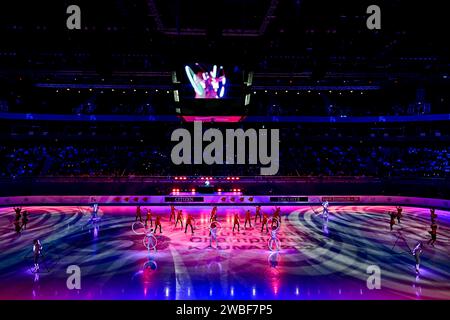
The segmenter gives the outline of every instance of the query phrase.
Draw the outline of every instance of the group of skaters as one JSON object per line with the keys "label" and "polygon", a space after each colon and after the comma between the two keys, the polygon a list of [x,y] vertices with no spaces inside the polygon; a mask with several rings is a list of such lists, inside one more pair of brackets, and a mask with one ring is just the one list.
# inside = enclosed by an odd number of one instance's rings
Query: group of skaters
{"label": "group of skaters", "polygon": [[[256,225],[258,222],[258,218],[261,225],[261,232],[264,232],[264,228],[266,228],[266,233],[269,232],[269,224],[271,225],[270,230],[273,227],[277,227],[281,222],[281,209],[278,207],[276,207],[271,219],[268,214],[262,212],[261,206],[257,206],[255,210],[254,224]],[[251,210],[248,209],[245,213],[244,228],[246,229],[248,224],[250,228],[253,228],[252,223],[252,217]],[[240,226],[241,222],[239,214],[235,213],[233,217],[233,227],[232,231],[235,232],[236,226],[239,233],[240,231]],[[217,207],[213,207],[216,209],[217,211]]]}
{"label": "group of skaters", "polygon": [[[437,216],[435,208],[430,208],[430,226],[431,230],[427,232],[432,236],[426,244],[430,245],[434,247],[434,245],[437,239],[437,231],[438,227],[437,220]],[[424,246],[422,241],[418,241],[412,251],[412,255],[413,255],[415,259],[416,273],[418,276],[420,273],[420,258],[423,251]],[[397,206],[396,211],[392,211],[388,212],[390,219],[390,230],[392,231],[394,226],[396,223],[401,224],[402,215],[403,209],[401,206]]]}
{"label": "group of skaters", "polygon": [[[255,210],[254,225],[261,222],[261,233],[265,229],[267,234],[270,230],[271,237],[276,238],[276,234],[281,224],[281,209],[276,207],[272,217],[262,211],[261,206],[257,206]],[[141,208],[141,206],[137,206],[136,209],[135,222],[139,221],[144,224],[147,229],[149,226],[152,233],[156,233],[159,227],[160,234],[162,232],[161,215],[154,215],[150,208]],[[192,214],[187,214],[185,221],[184,220],[185,215],[182,209],[178,209],[171,205],[170,210],[169,222],[174,223],[175,229],[179,223],[186,234],[187,234],[189,227],[192,235],[195,231],[195,220]],[[209,219],[209,226],[210,245],[211,247],[214,240],[217,244],[217,231],[220,225],[218,221],[218,210],[217,206],[214,206],[211,211]],[[232,232],[235,233],[235,229],[239,234],[241,225],[241,220],[239,213],[235,213],[232,218],[233,224]],[[245,211],[244,228],[253,228],[252,223],[253,219],[252,214],[250,209]]]}
{"label": "group of skaters", "polygon": [[[158,226],[161,234],[162,233],[161,218],[159,215],[155,216],[155,222],[153,225],[153,214],[151,210],[146,208],[142,209],[141,210],[141,206],[137,206],[136,210],[136,214],[135,221],[139,221],[144,223],[144,224],[146,228],[147,228],[149,224],[152,229],[154,226],[154,232],[156,233]],[[145,224],[143,221],[142,216],[143,214],[145,218]]]}
{"label": "group of skaters", "polygon": [[27,225],[29,221],[29,215],[28,211],[24,210],[20,207],[16,207],[14,208],[13,208],[15,215],[13,225],[14,223],[14,228],[16,233],[19,234],[22,230],[26,230],[27,229]]}
{"label": "group of skaters", "polygon": [[396,223],[396,219],[398,224],[401,224],[401,220],[403,215],[403,209],[401,206],[397,206],[396,209],[396,211],[389,211],[388,213],[390,217],[390,230],[392,231]]}
{"label": "group of skaters", "polygon": [[[144,224],[146,228],[149,226],[156,232],[158,228],[162,234],[161,215],[154,215],[150,208],[141,208],[141,206],[137,206],[136,209],[135,221],[139,221]],[[174,222],[176,228],[180,222],[181,228],[185,227],[183,232],[187,233],[189,227],[192,234],[194,234],[195,226],[195,220],[192,214],[187,214],[185,224],[184,221],[184,213],[182,209],[177,209],[172,205],[170,208],[170,213],[169,222]],[[262,212],[261,206],[257,206],[255,211],[254,224],[261,223],[261,232],[263,232],[265,227],[267,232],[269,232],[269,225],[271,220],[273,225],[276,219],[278,224],[281,223],[281,209],[277,206],[271,219],[268,214]],[[233,215],[233,234],[236,229],[240,233],[241,219],[238,212]],[[252,217],[251,210],[248,209],[245,213],[244,228],[247,228],[247,224],[252,229]],[[218,208],[214,206],[210,214],[210,223],[217,222],[217,214]]]}
{"label": "group of skaters", "polygon": [[[13,221],[15,232],[18,234],[27,229],[27,225],[29,221],[29,214],[27,210],[25,210],[21,207],[14,207],[14,223]],[[39,271],[39,260],[42,255],[43,248],[41,243],[39,239],[35,239],[33,242],[33,249],[32,247],[33,254],[33,258],[34,266],[32,270],[35,273]]]}
{"label": "group of skaters", "polygon": [[[430,211],[430,222],[431,222],[430,226],[431,230],[429,232],[430,236],[431,234],[431,238],[427,243],[428,245],[432,245],[434,248],[434,243],[436,242],[437,238],[437,231],[438,227],[437,222],[437,215],[435,211],[435,208],[431,208]],[[403,216],[403,209],[401,206],[397,206],[395,211],[389,211],[388,213],[390,217],[390,230],[393,231],[394,226],[396,223],[401,224],[401,220]]]}

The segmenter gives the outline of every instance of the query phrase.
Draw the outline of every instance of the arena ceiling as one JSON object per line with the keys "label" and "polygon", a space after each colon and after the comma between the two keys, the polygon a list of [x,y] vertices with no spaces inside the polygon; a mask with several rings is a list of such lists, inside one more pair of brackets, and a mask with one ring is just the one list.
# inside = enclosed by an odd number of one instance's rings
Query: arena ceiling
{"label": "arena ceiling", "polygon": [[[0,72],[14,66],[15,70],[26,69],[49,69],[64,71],[76,68],[138,72],[168,72],[188,61],[221,61],[225,63],[233,63],[264,73],[291,73],[313,75],[320,79],[325,76],[372,75],[391,73],[412,73],[411,78],[418,79],[417,72],[425,76],[429,73],[448,73],[450,55],[445,11],[438,2],[425,8],[404,0],[377,1],[382,8],[382,29],[378,31],[369,30],[365,27],[367,6],[373,1],[276,0],[218,0],[213,2],[202,0],[95,0],[70,0],[51,2],[17,0],[1,6],[0,15]],[[82,30],[72,32],[65,29],[66,9],[69,4],[79,4],[82,9]],[[79,67],[72,61],[80,60]]]}

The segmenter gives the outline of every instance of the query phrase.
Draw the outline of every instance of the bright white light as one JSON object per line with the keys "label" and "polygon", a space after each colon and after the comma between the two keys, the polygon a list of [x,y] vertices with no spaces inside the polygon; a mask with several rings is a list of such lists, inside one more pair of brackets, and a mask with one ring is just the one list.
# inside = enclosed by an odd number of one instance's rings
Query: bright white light
{"label": "bright white light", "polygon": [[214,78],[216,78],[217,72],[217,67],[215,64],[213,67],[213,71],[211,72],[211,76]]}

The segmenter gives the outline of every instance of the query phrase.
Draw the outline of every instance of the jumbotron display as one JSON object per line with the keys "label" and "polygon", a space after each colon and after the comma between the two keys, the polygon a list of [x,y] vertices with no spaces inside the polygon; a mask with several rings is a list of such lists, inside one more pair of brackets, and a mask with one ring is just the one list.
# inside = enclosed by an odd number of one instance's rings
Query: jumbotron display
{"label": "jumbotron display", "polygon": [[252,72],[244,70],[239,64],[222,64],[191,62],[186,62],[183,68],[179,68],[177,71],[173,72],[173,76],[175,108],[178,115],[186,122],[198,121],[211,122],[238,122],[245,118],[247,114],[250,102],[251,79]]}
{"label": "jumbotron display", "polygon": [[223,98],[225,95],[227,77],[226,79],[225,72],[223,66],[218,67],[215,64],[210,71],[206,66],[204,66],[196,62],[192,69],[189,65],[185,66],[185,71],[188,78],[195,93],[195,99],[216,99]]}

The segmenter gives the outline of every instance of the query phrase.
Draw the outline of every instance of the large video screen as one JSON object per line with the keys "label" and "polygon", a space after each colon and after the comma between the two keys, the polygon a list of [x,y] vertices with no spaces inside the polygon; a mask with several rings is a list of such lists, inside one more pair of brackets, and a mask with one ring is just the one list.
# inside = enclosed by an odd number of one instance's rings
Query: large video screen
{"label": "large video screen", "polygon": [[244,71],[237,66],[230,66],[217,64],[197,63],[186,64],[181,73],[181,89],[180,96],[181,100],[188,99],[241,99],[243,95]]}

